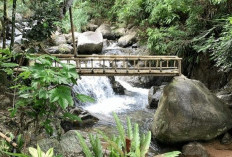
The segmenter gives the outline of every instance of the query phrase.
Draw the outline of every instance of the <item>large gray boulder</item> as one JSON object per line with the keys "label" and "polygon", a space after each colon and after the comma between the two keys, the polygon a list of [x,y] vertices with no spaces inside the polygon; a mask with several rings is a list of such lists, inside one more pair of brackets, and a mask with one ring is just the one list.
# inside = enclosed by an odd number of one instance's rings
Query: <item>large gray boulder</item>
{"label": "large gray boulder", "polygon": [[110,25],[106,24],[101,24],[103,25],[99,25],[101,26],[97,28],[96,31],[97,32],[102,33],[103,37],[103,38],[110,39],[115,39],[115,36],[111,29]]}
{"label": "large gray boulder", "polygon": [[101,53],[103,46],[103,38],[101,33],[97,32],[93,32],[89,31],[90,32],[85,32],[79,35],[77,47],[79,55],[80,54],[86,54]]}
{"label": "large gray boulder", "polygon": [[118,45],[122,47],[126,47],[130,46],[136,42],[136,38],[137,34],[135,31],[130,31],[132,32],[129,32],[125,35],[119,38],[118,43]]}
{"label": "large gray boulder", "polygon": [[56,33],[52,35],[52,41],[55,46],[58,46],[62,44],[66,44],[67,42],[65,36],[66,35]]}
{"label": "large gray boulder", "polygon": [[65,44],[61,44],[58,46],[53,46],[46,49],[46,51],[47,51],[52,54],[69,54],[73,53],[73,47],[71,45]]}
{"label": "large gray boulder", "polygon": [[[79,141],[77,137],[76,131],[74,130],[70,130],[60,137],[60,141],[59,141],[56,139],[49,138],[45,138],[41,140],[40,140],[36,143],[41,147],[42,151],[46,152],[47,151],[51,148],[54,148],[54,153],[57,155],[62,155],[65,157],[76,157],[83,156],[82,153],[82,149],[79,143]],[[87,136],[85,133],[81,132],[82,136],[85,138],[87,138]]]}
{"label": "large gray boulder", "polygon": [[228,107],[205,87],[201,82],[194,80],[190,80],[183,76],[179,76],[174,78],[171,83],[165,86],[162,97],[161,97],[158,108],[154,116],[154,120],[152,124],[151,130],[153,134],[153,137],[164,143],[174,143],[190,141],[203,140],[211,140],[232,128],[232,116],[231,112]]}

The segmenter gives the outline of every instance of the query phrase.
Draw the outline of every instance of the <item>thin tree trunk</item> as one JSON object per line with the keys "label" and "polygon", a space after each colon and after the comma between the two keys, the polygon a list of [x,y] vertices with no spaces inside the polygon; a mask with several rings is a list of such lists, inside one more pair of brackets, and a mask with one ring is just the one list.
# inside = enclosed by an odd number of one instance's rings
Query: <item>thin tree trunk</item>
{"label": "thin tree trunk", "polygon": [[74,50],[73,48],[74,52],[74,56],[77,56],[77,52],[75,39],[74,30],[73,22],[72,13],[72,7],[69,8],[70,18],[71,28],[72,36],[73,46]]}
{"label": "thin tree trunk", "polygon": [[12,25],[11,36],[11,40],[10,49],[11,51],[14,45],[14,43],[15,35],[14,37],[15,31],[15,21],[16,7],[17,0],[13,0],[13,4],[12,15]]}
{"label": "thin tree trunk", "polygon": [[227,5],[229,14],[230,13],[232,13],[232,0],[227,0]]}
{"label": "thin tree trunk", "polygon": [[7,17],[6,18],[7,14],[7,10],[6,12],[7,8],[7,0],[4,0],[4,8],[3,19],[3,23],[2,21],[3,27],[2,25],[3,29],[3,46],[2,44],[3,49],[6,48],[6,29],[7,21],[6,23]]}

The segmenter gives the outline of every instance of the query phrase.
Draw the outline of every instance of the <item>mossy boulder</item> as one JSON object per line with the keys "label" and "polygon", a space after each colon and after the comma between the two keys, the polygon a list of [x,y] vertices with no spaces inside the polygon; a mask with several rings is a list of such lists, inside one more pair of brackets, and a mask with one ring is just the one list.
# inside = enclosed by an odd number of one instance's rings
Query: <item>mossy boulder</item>
{"label": "mossy boulder", "polygon": [[204,140],[210,140],[222,134],[228,130],[232,128],[232,116],[231,112],[227,106],[213,94],[200,82],[195,80],[191,80],[183,76],[179,76],[174,78],[170,84],[164,87],[164,90],[158,106],[158,108],[154,116],[154,121],[151,128],[153,135],[153,137],[164,143],[175,143],[191,141]]}

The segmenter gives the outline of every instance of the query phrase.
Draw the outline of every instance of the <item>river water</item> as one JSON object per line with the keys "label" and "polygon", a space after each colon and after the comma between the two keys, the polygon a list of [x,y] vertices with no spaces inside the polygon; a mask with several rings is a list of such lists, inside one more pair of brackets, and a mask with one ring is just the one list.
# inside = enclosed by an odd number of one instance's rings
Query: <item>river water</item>
{"label": "river water", "polygon": [[[126,128],[126,117],[129,117],[133,123],[138,123],[140,127],[140,132],[144,133],[148,131],[154,115],[155,110],[147,109],[146,107],[148,103],[148,89],[134,87],[126,81],[125,77],[115,77],[115,80],[119,82],[126,90],[125,95],[119,95],[115,94],[111,86],[110,81],[108,77],[90,76],[86,76],[77,81],[77,86],[74,86],[74,91],[78,93],[85,94],[93,97],[97,101],[94,103],[88,103],[82,104],[78,103],[79,106],[88,111],[93,115],[99,119],[99,120],[90,130],[94,129],[98,129],[104,131],[107,135],[117,134],[116,125],[112,115],[114,111],[119,117],[125,128]],[[159,150],[156,144],[152,143],[151,148],[152,152],[156,152]]]}

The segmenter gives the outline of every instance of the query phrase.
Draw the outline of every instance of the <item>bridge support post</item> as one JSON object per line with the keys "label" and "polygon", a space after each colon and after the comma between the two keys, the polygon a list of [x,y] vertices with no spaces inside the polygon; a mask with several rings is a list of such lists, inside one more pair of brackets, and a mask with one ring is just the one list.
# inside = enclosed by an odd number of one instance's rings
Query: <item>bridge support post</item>
{"label": "bridge support post", "polygon": [[182,74],[182,69],[181,60],[178,60],[178,64],[179,76]]}

